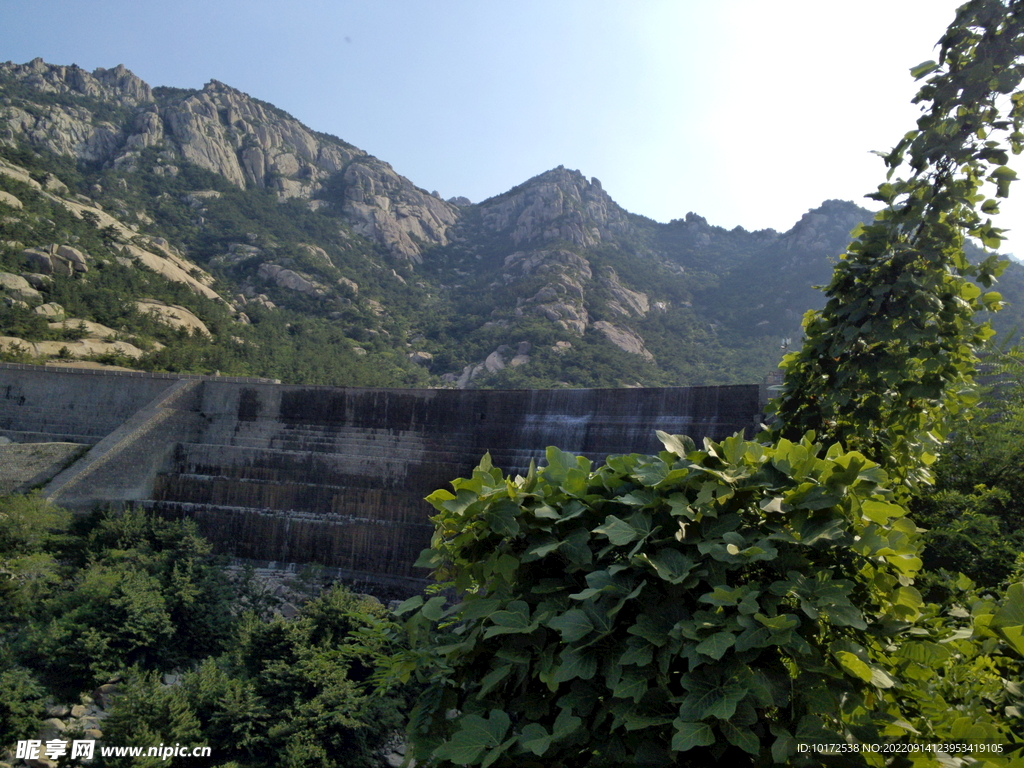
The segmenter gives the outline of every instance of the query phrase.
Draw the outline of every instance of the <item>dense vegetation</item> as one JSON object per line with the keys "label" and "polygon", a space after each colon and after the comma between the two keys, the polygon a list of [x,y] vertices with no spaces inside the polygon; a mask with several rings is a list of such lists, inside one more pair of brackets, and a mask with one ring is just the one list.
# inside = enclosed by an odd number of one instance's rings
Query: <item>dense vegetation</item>
{"label": "dense vegetation", "polygon": [[[849,544],[851,532],[870,530],[871,546],[896,543],[888,567],[913,550],[904,520],[890,500],[876,497],[880,475],[869,464],[791,444],[784,457],[736,439],[701,449],[676,441],[660,457],[617,457],[592,473],[576,458],[551,450],[547,467],[513,489],[532,511],[514,517],[508,482],[488,467],[457,486],[457,505],[442,491],[433,497],[443,521],[464,531],[467,516],[489,521],[471,526],[472,563],[461,563],[459,579],[482,575],[490,584],[530,572],[548,607],[570,599],[563,619],[552,615],[548,647],[578,650],[573,671],[552,654],[537,653],[552,683],[597,664],[589,680],[569,678],[579,701],[609,708],[617,691],[630,706],[610,714],[620,719],[628,746],[659,702],[637,694],[668,674],[667,692],[680,690],[662,665],[679,656],[702,659],[708,674],[739,667],[756,670],[733,680],[760,696],[782,696],[769,648],[845,652],[841,674],[806,671],[800,698],[818,714],[844,689],[847,701],[861,701],[881,673],[900,680],[893,692],[905,721],[921,734],[902,732],[892,711],[879,723],[852,721],[851,732],[862,741],[1018,741],[1022,641],[1000,637],[997,618],[1011,626],[1023,595],[996,598],[1024,576],[1021,427],[1024,417],[1024,351],[1013,349],[986,358],[993,380],[980,408],[955,423],[948,450],[935,466],[936,488],[915,499],[909,519],[923,528],[922,570],[886,609],[902,625],[915,616],[916,644],[880,659],[862,654],[865,630],[856,622],[862,589],[853,575],[868,559]],[[279,599],[246,575],[229,577],[189,522],[157,520],[138,511],[76,519],[31,495],[0,500],[0,745],[35,736],[52,703],[75,703],[113,679],[119,692],[102,724],[105,744],[209,744],[212,760],[180,759],[181,765],[244,766],[283,765],[376,766],[375,753],[409,717],[408,692],[379,685],[424,659],[404,652],[380,661],[402,634],[384,608],[336,587],[321,588],[313,572],[294,588],[311,596],[292,620],[274,614]],[[521,627],[522,605],[510,600],[503,616],[472,631],[489,634],[467,680],[491,697],[516,678],[518,663],[537,638],[522,631],[541,619],[536,608]],[[599,711],[556,717],[553,722],[524,729],[522,764],[557,765],[550,753],[535,753],[566,729],[594,721]],[[453,609],[429,594],[424,614],[476,620],[498,613],[493,593]],[[672,525],[694,549],[677,558],[671,540],[658,546],[655,528],[675,509]],[[743,743],[750,710],[738,702],[718,730]],[[485,756],[503,741],[465,735],[459,755]],[[746,497],[770,492],[765,516],[753,527],[742,508]],[[845,473],[858,472],[841,513],[823,505],[839,492]],[[793,739],[825,738],[816,719],[797,718]],[[483,734],[499,730],[503,700],[482,710]],[[447,654],[459,653],[473,635],[450,623]],[[590,551],[592,571],[574,565],[571,588],[557,582],[565,562],[583,562]],[[814,631],[816,613],[844,638],[829,644]],[[621,568],[641,545],[645,549],[643,577]],[[676,744],[705,742],[713,730],[695,725]],[[682,500],[704,494],[716,516],[696,519],[697,505]],[[617,643],[631,657],[619,668],[602,660]],[[684,632],[670,627],[679,617],[652,604],[690,613]],[[435,748],[445,728],[428,730],[420,751]],[[625,599],[644,582],[657,601]],[[722,714],[734,705],[710,697],[701,706]],[[575,498],[580,515],[553,516]],[[421,728],[429,719],[422,702],[412,723]],[[696,590],[713,596],[688,609]],[[776,727],[779,755],[791,744]],[[587,738],[616,741],[604,728]],[[498,504],[476,515],[484,496]],[[753,565],[759,579],[735,578]],[[849,515],[859,495],[861,516]],[[821,577],[793,577],[795,569]],[[605,685],[613,697],[595,696]]]}
{"label": "dense vegetation", "polygon": [[105,744],[149,747],[164,744],[211,747],[211,759],[138,760],[137,765],[370,766],[385,743],[402,724],[403,694],[398,690],[376,697],[369,682],[389,619],[386,609],[374,600],[320,584],[314,577],[295,587],[309,599],[289,621],[273,610],[281,601],[248,574],[231,579],[190,521],[166,521],[135,511],[76,519],[33,496],[0,498],[0,660],[0,746],[35,737],[52,702],[76,704],[113,680],[115,693],[100,724]]}

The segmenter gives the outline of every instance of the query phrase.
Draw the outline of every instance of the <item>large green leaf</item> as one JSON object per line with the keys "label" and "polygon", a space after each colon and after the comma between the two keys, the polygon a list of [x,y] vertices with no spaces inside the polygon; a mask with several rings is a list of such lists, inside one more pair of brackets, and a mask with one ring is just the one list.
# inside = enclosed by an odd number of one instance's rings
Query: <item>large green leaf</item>
{"label": "large green leaf", "polygon": [[613,545],[618,546],[623,546],[632,542],[638,538],[640,534],[633,526],[613,515],[608,515],[604,524],[593,530],[593,533],[606,536]]}
{"label": "large green leaf", "polygon": [[563,650],[553,676],[554,683],[564,682],[578,678],[584,680],[592,679],[598,670],[598,659],[594,653],[574,648],[568,648]]}
{"label": "large green leaf", "polygon": [[523,601],[513,601],[508,604],[505,610],[495,612],[489,617],[494,624],[487,628],[484,634],[485,639],[499,634],[518,633],[526,633],[531,632],[538,628],[539,622],[535,620],[531,622],[529,605]]}
{"label": "large green leaf", "polygon": [[668,451],[681,458],[685,458],[690,453],[696,450],[696,446],[694,442],[690,437],[683,435],[672,435],[660,430],[656,430],[656,435]]}
{"label": "large green leaf", "polygon": [[472,765],[485,749],[496,747],[500,745],[511,724],[509,716],[501,710],[491,710],[487,718],[476,714],[464,715],[459,722],[460,729],[450,739],[435,750],[434,757],[449,760],[458,765]]}
{"label": "large green leaf", "polygon": [[524,727],[519,739],[524,748],[529,750],[538,756],[542,756],[550,747],[553,737],[544,727],[536,723],[529,723]]}
{"label": "large green leaf", "polygon": [[697,563],[673,547],[665,547],[652,555],[646,556],[646,560],[651,564],[660,578],[673,584],[678,584],[687,578]]}
{"label": "large green leaf", "polygon": [[547,621],[549,626],[559,632],[564,643],[571,643],[581,639],[594,630],[594,624],[583,610],[574,608]]}
{"label": "large green leaf", "polygon": [[721,724],[722,730],[729,742],[740,748],[750,754],[757,755],[760,749],[760,742],[757,736],[747,727],[739,727],[727,721]]}
{"label": "large green leaf", "polygon": [[734,714],[737,704],[747,696],[749,689],[736,680],[728,679],[722,680],[719,673],[712,671],[708,672],[703,666],[698,670],[685,674],[682,679],[683,685],[688,691],[679,708],[679,716],[682,721],[694,722],[715,718],[726,721]]}
{"label": "large green leaf", "polygon": [[1024,583],[1015,583],[1008,588],[1002,603],[993,616],[989,627],[998,632],[1019,655],[1024,656]]}
{"label": "large green leaf", "polygon": [[631,666],[623,668],[621,677],[614,687],[612,694],[617,698],[630,699],[637,703],[649,691],[649,680],[643,670]]}
{"label": "large green leaf", "polygon": [[700,722],[686,722],[678,719],[673,722],[674,733],[671,744],[672,751],[685,752],[699,746],[709,746],[715,743],[714,733],[710,725]]}
{"label": "large green leaf", "polygon": [[701,642],[696,647],[696,651],[717,661],[721,659],[725,654],[734,644],[736,640],[736,636],[731,631],[721,631],[712,635]]}
{"label": "large green leaf", "polygon": [[520,511],[519,505],[510,499],[501,499],[489,506],[483,516],[493,532],[500,536],[512,537],[519,533],[520,528],[517,518]]}

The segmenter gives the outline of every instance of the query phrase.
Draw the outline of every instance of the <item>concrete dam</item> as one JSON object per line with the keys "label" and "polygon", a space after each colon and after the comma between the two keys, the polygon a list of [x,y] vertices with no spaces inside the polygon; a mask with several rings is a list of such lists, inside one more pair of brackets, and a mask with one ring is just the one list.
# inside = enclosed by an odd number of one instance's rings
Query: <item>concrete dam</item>
{"label": "concrete dam", "polygon": [[483,390],[373,389],[285,385],[252,379],[51,368],[0,363],[0,434],[17,443],[78,443],[89,450],[45,484],[44,492],[53,502],[79,511],[99,505],[140,504],[165,516],[192,518],[220,552],[264,564],[319,563],[341,577],[398,587],[411,586],[426,576],[411,566],[430,538],[432,509],[422,498],[456,477],[468,475],[486,451],[505,472],[525,472],[531,459],[540,463],[549,444],[597,460],[614,453],[658,452],[657,430],[719,440],[738,431],[753,432],[762,409],[759,385],[642,389]]}

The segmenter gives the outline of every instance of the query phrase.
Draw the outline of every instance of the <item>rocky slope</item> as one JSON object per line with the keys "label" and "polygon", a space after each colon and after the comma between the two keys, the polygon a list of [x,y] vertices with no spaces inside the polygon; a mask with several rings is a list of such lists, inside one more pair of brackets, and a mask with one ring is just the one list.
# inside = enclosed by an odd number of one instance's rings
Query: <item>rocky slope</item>
{"label": "rocky slope", "polygon": [[[259,375],[303,382],[417,386],[617,386],[744,382],[758,379],[773,368],[806,309],[822,303],[813,286],[827,282],[832,263],[868,212],[849,202],[827,201],[784,232],[716,228],[695,212],[664,225],[624,211],[595,179],[559,166],[478,205],[459,197],[446,202],[416,186],[386,163],[335,137],[313,131],[282,111],[214,80],[198,91],[149,86],[122,66],[88,72],[73,66],[53,66],[38,59],[26,64],[0,63],[0,273],[0,331],[8,354],[86,358],[149,368]],[[1003,280],[1011,294],[1024,294],[1024,269],[1013,267]]]}
{"label": "rocky slope", "polygon": [[240,188],[251,186],[273,190],[281,199],[298,198],[310,200],[322,194],[326,180],[334,179],[332,203],[355,220],[357,230],[383,243],[392,253],[418,261],[423,244],[446,244],[446,230],[454,221],[457,208],[417,188],[387,164],[338,139],[311,131],[286,113],[213,79],[200,92],[152,88],[122,66],[89,73],[75,66],[54,66],[37,59],[25,65],[0,64],[0,80],[7,95],[0,110],[0,139],[9,142],[24,138],[34,147],[105,166],[135,171],[147,147],[159,148],[159,173],[175,175],[184,161],[216,173]]}

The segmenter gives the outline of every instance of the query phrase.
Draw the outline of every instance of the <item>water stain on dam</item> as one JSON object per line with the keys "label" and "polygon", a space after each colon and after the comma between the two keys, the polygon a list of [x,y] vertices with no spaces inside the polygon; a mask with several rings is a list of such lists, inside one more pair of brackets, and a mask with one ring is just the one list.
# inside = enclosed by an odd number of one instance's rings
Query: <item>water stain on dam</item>
{"label": "water stain on dam", "polygon": [[0,365],[0,434],[21,442],[68,440],[92,444],[90,452],[51,481],[44,492],[57,503],[85,509],[99,503],[139,503],[168,516],[191,516],[219,551],[250,560],[281,563],[316,563],[356,577],[398,582],[424,577],[412,564],[430,539],[432,510],[422,497],[470,472],[486,451],[505,472],[525,471],[531,459],[540,461],[549,444],[599,460],[610,453],[655,452],[660,449],[654,430],[718,439],[755,426],[762,402],[758,385],[651,389],[479,390],[412,390],[290,386],[249,380],[149,375],[116,376],[106,372],[49,370],[34,366]]}

